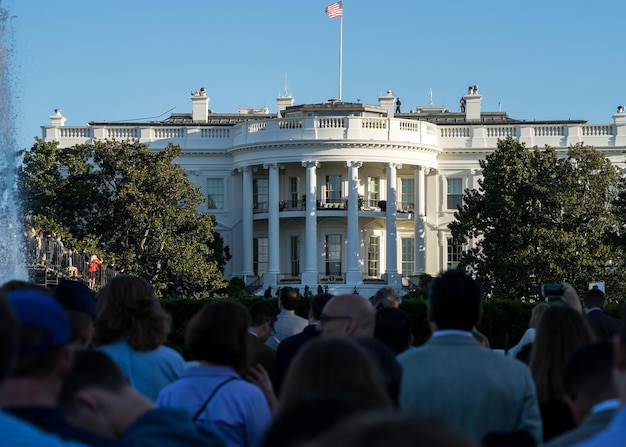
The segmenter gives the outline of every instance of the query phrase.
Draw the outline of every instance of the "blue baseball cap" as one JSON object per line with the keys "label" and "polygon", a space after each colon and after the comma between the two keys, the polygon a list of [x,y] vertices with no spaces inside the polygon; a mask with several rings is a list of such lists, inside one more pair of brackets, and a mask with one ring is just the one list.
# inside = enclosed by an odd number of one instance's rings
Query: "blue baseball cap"
{"label": "blue baseball cap", "polygon": [[17,350],[19,354],[32,354],[68,344],[70,340],[70,330],[68,320],[64,309],[56,300],[46,293],[35,290],[24,289],[11,292],[7,295],[20,326],[29,326],[40,330],[43,334],[40,339],[30,342],[18,340]]}
{"label": "blue baseball cap", "polygon": [[57,287],[53,290],[51,294],[61,305],[66,310],[77,311],[87,314],[94,320],[96,316],[96,296],[94,292],[81,281],[77,281],[62,279]]}

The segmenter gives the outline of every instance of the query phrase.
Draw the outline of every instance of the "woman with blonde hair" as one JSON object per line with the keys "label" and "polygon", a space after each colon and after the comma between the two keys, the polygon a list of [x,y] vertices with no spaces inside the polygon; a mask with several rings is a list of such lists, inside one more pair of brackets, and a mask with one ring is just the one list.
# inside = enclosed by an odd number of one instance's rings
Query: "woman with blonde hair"
{"label": "woman with blonde hair", "polygon": [[152,285],[140,277],[128,275],[118,275],[110,280],[99,292],[94,325],[93,343],[96,348],[103,351],[112,357],[120,367],[134,387],[150,399],[155,400],[160,390],[177,378],[184,368],[184,360],[178,352],[164,345],[168,338],[170,331],[171,317],[163,310],[155,296]]}
{"label": "woman with blonde hair", "polygon": [[518,355],[523,348],[530,349],[528,346],[534,342],[537,327],[541,317],[549,305],[545,303],[540,303],[532,308],[528,329],[525,332],[517,345],[511,348],[507,353],[508,357],[519,358]]}

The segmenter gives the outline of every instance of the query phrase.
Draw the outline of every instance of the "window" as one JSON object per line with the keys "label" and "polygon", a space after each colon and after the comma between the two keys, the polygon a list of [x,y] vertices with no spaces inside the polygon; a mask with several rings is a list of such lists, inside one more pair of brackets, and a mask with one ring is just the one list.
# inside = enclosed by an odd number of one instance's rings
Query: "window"
{"label": "window", "polygon": [[209,209],[224,209],[224,180],[221,178],[208,178],[207,181],[207,205]]}
{"label": "window", "polygon": [[379,192],[379,186],[380,182],[379,177],[368,177],[367,203],[369,207],[377,207],[380,199]]}
{"label": "window", "polygon": [[253,199],[254,209],[259,212],[268,212],[269,194],[269,179],[265,178],[259,178],[257,179],[253,179]]}
{"label": "window", "polygon": [[372,236],[369,238],[368,253],[368,266],[367,275],[370,277],[377,277],[379,274],[380,248],[380,238],[376,236]]}
{"label": "window", "polygon": [[291,270],[291,276],[296,277],[300,275],[300,240],[299,236],[292,236],[290,239],[290,248]]}
{"label": "window", "polygon": [[338,175],[327,175],[326,178],[326,190],[325,203],[340,203],[342,199],[341,189],[342,181],[342,177]]}
{"label": "window", "polygon": [[447,180],[447,209],[452,209],[456,210],[458,206],[462,206],[462,197],[463,191],[461,178],[451,178]]}
{"label": "window", "polygon": [[339,234],[328,234],[325,239],[326,244],[325,263],[325,274],[332,276],[340,276],[342,273],[342,266],[341,262],[342,256],[342,236]]}
{"label": "window", "polygon": [[299,207],[300,199],[300,177],[290,177],[290,199],[291,203],[290,207],[293,209],[297,209]]}
{"label": "window", "polygon": [[401,192],[400,203],[398,208],[403,211],[410,211],[415,212],[415,179],[411,178],[401,178]]}
{"label": "window", "polygon": [[458,242],[452,238],[447,238],[447,269],[453,269],[457,267],[460,261],[462,250],[462,243]]}
{"label": "window", "polygon": [[253,268],[255,276],[261,276],[268,271],[268,266],[269,257],[268,252],[268,238],[254,238],[253,243]]}
{"label": "window", "polygon": [[408,277],[413,275],[415,270],[415,238],[401,238],[401,251],[402,263],[401,267],[402,271],[402,276]]}

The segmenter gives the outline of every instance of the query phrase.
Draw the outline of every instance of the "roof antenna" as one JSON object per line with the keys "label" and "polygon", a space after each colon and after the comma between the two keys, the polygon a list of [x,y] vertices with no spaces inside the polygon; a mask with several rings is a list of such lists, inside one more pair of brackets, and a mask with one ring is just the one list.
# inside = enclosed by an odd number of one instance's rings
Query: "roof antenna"
{"label": "roof antenna", "polygon": [[284,88],[283,95],[284,97],[288,97],[289,96],[288,91],[287,77],[287,73],[285,72],[284,78],[285,76],[284,84]]}
{"label": "roof antenna", "polygon": [[429,91],[429,106],[434,106],[433,101],[432,92],[432,88],[430,88]]}

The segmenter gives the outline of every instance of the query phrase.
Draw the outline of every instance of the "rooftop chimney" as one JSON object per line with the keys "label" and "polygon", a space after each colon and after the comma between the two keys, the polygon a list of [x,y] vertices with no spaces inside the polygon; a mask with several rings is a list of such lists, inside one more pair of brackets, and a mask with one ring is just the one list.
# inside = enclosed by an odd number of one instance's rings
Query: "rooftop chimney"
{"label": "rooftop chimney", "polygon": [[203,86],[199,91],[191,92],[192,108],[192,122],[207,122],[208,118],[208,109],[210,98],[206,94],[206,90]]}
{"label": "rooftop chimney", "polygon": [[51,121],[51,126],[56,127],[64,126],[65,121],[66,123],[66,118],[62,116],[61,111],[61,109],[55,109],[55,114],[49,117]]}
{"label": "rooftop chimney", "polygon": [[289,96],[285,95],[287,96],[278,96],[277,99],[277,116],[281,118],[281,112],[287,108],[288,107],[293,105],[294,101],[293,97]]}
{"label": "rooftop chimney", "polygon": [[387,111],[387,117],[391,118],[394,117],[394,110],[395,98],[391,90],[388,90],[385,96],[379,96],[379,103],[380,107]]}
{"label": "rooftop chimney", "polygon": [[482,96],[478,93],[478,89],[477,85],[473,85],[468,88],[468,92],[463,98],[465,101],[466,121],[479,121],[481,117],[481,104]]}

